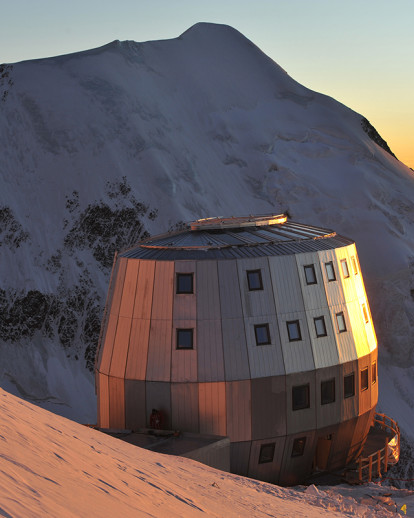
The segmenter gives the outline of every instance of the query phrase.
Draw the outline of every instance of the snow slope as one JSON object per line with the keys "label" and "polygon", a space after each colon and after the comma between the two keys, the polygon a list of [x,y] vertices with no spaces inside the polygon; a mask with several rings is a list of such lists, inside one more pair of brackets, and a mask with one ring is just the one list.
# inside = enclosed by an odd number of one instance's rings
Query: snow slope
{"label": "snow slope", "polygon": [[0,438],[0,515],[6,517],[115,517],[175,517],[180,518],[201,516],[230,517],[269,517],[290,516],[311,518],[344,516],[367,517],[382,517],[395,516],[395,510],[406,504],[408,511],[407,516],[414,516],[414,496],[412,492],[385,489],[373,484],[358,489],[340,486],[333,488],[302,487],[297,489],[288,489],[218,471],[191,460],[154,453],[134,446],[53,414],[0,390],[0,413],[2,422]]}
{"label": "snow slope", "polygon": [[[380,393],[381,409],[406,422],[405,433],[412,434],[414,404],[408,395],[414,392],[414,185],[413,172],[376,144],[363,129],[363,117],[338,102],[301,86],[246,38],[228,26],[198,23],[177,39],[143,43],[115,41],[103,47],[76,54],[0,66],[0,276],[0,382],[2,387],[66,416],[90,423],[96,418],[92,375],[84,367],[92,365],[114,250],[131,244],[146,233],[162,232],[184,220],[213,216],[288,211],[295,220],[331,228],[356,240],[378,335],[383,377],[387,377],[387,397]],[[405,401],[405,406],[395,406],[396,401]]]}

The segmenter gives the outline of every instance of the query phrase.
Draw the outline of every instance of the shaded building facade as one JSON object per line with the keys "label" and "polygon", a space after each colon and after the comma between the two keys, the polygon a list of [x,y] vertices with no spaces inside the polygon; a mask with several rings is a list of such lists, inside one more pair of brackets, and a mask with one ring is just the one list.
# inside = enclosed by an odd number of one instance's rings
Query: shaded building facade
{"label": "shaded building facade", "polygon": [[332,231],[287,221],[286,216],[265,215],[240,218],[211,218],[193,222],[184,230],[150,238],[117,255],[113,269],[96,361],[96,377],[99,428],[134,429],[149,427],[151,410],[155,407],[162,415],[162,428],[230,437],[231,443],[231,472],[283,485],[300,483],[315,470],[339,469],[359,453],[370,428],[378,399],[377,344],[354,241]]}

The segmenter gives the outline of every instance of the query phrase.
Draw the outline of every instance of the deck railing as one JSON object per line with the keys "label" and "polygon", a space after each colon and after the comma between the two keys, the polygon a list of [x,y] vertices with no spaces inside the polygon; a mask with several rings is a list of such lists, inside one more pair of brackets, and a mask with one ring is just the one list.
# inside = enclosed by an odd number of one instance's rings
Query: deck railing
{"label": "deck railing", "polygon": [[370,483],[373,477],[381,478],[383,473],[388,472],[388,466],[398,463],[400,452],[400,431],[397,422],[383,414],[376,413],[374,417],[374,425],[387,432],[389,435],[385,440],[384,447],[365,457],[361,456],[356,460],[358,477],[359,482],[368,481]]}

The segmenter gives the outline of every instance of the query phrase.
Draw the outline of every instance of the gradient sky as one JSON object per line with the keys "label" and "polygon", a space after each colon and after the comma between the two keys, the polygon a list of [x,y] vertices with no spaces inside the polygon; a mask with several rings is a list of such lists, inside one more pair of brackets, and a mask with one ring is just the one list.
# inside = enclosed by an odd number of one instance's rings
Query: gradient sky
{"label": "gradient sky", "polygon": [[74,52],[100,46],[116,39],[141,41],[174,38],[199,21],[222,23],[233,26],[250,39],[300,83],[309,88],[329,95],[365,116],[376,128],[398,158],[414,169],[414,0],[242,0],[94,0],[0,0],[1,14],[0,49],[0,63],[13,62]]}

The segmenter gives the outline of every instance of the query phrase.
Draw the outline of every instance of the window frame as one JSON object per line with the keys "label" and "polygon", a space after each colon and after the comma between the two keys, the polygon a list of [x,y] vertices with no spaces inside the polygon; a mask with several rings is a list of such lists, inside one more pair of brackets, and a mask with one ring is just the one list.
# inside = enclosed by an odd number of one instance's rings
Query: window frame
{"label": "window frame", "polygon": [[[256,346],[269,345],[271,344],[271,339],[269,325],[268,323],[261,323],[263,324],[258,324],[254,325],[254,329],[256,344]],[[265,342],[259,342],[258,338],[257,329],[262,328],[266,329],[267,337],[267,341]]]}
{"label": "window frame", "polygon": [[[325,337],[327,336],[327,332],[325,320],[324,315],[321,316],[313,318],[314,322],[316,336],[317,338],[321,337]],[[318,333],[317,323],[315,322],[320,321],[321,321],[324,329],[324,333],[320,334],[321,333]]]}
{"label": "window frame", "polygon": [[[347,332],[347,328],[346,323],[345,316],[343,311],[336,313],[336,318],[338,334],[339,333]],[[343,329],[340,328],[338,317],[341,317],[342,319],[343,325]]]}
{"label": "window frame", "polygon": [[[261,273],[261,269],[257,269],[253,270],[246,270],[247,279],[249,291],[260,291],[264,289],[263,286],[263,281]],[[252,287],[252,285],[250,281],[250,276],[252,275],[258,275],[259,285],[259,287]]]}
{"label": "window frame", "polygon": [[369,315],[367,307],[365,303],[362,303],[362,309],[363,317],[366,325],[367,324],[371,321],[370,320]]}
{"label": "window frame", "polygon": [[[325,405],[335,403],[336,399],[336,382],[335,378],[331,378],[331,379],[321,381],[321,405]],[[326,385],[331,384],[330,391],[331,393],[333,387],[333,399],[331,399],[323,398],[323,386],[328,386]]]}
{"label": "window frame", "polygon": [[[176,272],[176,294],[194,294],[194,273],[192,272]],[[183,290],[180,289],[180,283],[179,279],[184,277],[189,278],[191,278],[191,291]]]}
{"label": "window frame", "polygon": [[[194,350],[194,328],[176,328],[176,350]],[[187,332],[191,330],[191,345],[190,347],[184,346],[180,346],[180,341],[179,337],[180,333]]]}
{"label": "window frame", "polygon": [[[269,443],[261,444],[259,455],[258,464],[272,463],[274,460],[274,456],[275,452],[276,444],[274,441],[273,443]],[[263,450],[270,447],[271,455],[270,454],[270,453],[266,455],[266,454]]]}
{"label": "window frame", "polygon": [[345,258],[340,260],[341,267],[344,279],[345,278],[349,278],[350,276],[349,268],[347,263],[347,259]]}
{"label": "window frame", "polygon": [[[328,282],[333,282],[337,280],[334,266],[333,261],[327,261],[329,262],[325,262],[325,269]],[[330,266],[333,277],[331,278],[328,268]]]}
{"label": "window frame", "polygon": [[291,457],[300,457],[304,455],[304,453],[306,445],[306,441],[307,437],[305,436],[303,437],[295,438],[292,445]]}
{"label": "window frame", "polygon": [[[363,392],[369,389],[369,367],[367,366],[360,370],[360,382],[361,384],[360,391]],[[363,385],[363,374],[365,375],[366,372],[366,386],[365,383]]]}
{"label": "window frame", "polygon": [[353,272],[355,276],[358,275],[359,271],[356,258],[355,256],[351,256],[351,261]]}
{"label": "window frame", "polygon": [[[355,371],[344,376],[344,399],[345,399],[356,396],[355,395]],[[346,391],[345,382],[346,379],[349,379],[352,378],[352,394],[348,391],[349,392]]]}
{"label": "window frame", "polygon": [[[294,320],[292,321],[286,321],[286,324],[289,342],[301,341],[302,339],[300,324],[300,321],[298,320]],[[298,338],[291,338],[291,335],[289,325],[294,325],[292,324],[296,325],[298,333]]]}
{"label": "window frame", "polygon": [[376,384],[377,380],[377,361],[373,361],[371,365],[371,383],[372,385]]}
{"label": "window frame", "polygon": [[[310,385],[309,383],[297,386],[292,386],[292,411],[296,411],[310,408]],[[295,399],[294,394],[295,390],[296,392],[300,389],[305,389],[305,403],[301,404],[295,404]]]}
{"label": "window frame", "polygon": [[[303,265],[306,284],[307,285],[313,285],[317,284],[317,280],[315,267],[314,264]],[[311,271],[313,276],[313,278],[314,280],[310,282],[308,280],[307,271]]]}

